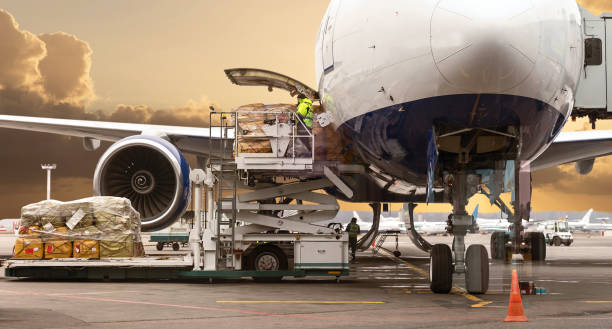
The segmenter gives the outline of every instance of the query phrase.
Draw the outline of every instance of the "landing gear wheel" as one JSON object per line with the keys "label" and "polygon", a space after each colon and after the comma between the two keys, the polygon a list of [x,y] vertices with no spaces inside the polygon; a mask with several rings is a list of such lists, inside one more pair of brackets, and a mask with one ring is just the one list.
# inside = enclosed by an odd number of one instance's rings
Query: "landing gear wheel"
{"label": "landing gear wheel", "polygon": [[531,248],[531,257],[532,261],[545,261],[546,257],[546,243],[544,234],[540,232],[527,232],[525,236],[525,240],[530,244]]}
{"label": "landing gear wheel", "polygon": [[162,251],[164,247],[164,243],[162,242],[158,242],[157,241],[156,248],[158,251]]}
{"label": "landing gear wheel", "polygon": [[491,250],[491,258],[495,260],[507,260],[507,235],[503,232],[494,232],[491,236],[491,244],[490,248]]}
{"label": "landing gear wheel", "polygon": [[[280,271],[288,269],[288,262],[287,257],[281,249],[272,245],[264,245],[255,249],[249,257],[250,265],[249,263],[249,268],[256,271]],[[277,282],[282,280],[282,276],[277,277],[253,277],[254,280],[258,282]]]}
{"label": "landing gear wheel", "polygon": [[553,240],[553,245],[556,246],[560,246],[561,244],[561,239],[558,237],[554,237]]}
{"label": "landing gear wheel", "polygon": [[172,244],[172,248],[174,251],[178,251],[180,250],[180,246],[179,243],[175,242]]}
{"label": "landing gear wheel", "polygon": [[437,244],[432,247],[430,255],[430,287],[433,293],[446,294],[450,292],[452,287],[452,255],[450,247],[444,244]]}
{"label": "landing gear wheel", "polygon": [[484,294],[487,292],[489,284],[489,261],[487,249],[482,245],[472,245],[468,247],[466,254],[466,271],[465,275],[466,285],[466,290],[471,294]]}

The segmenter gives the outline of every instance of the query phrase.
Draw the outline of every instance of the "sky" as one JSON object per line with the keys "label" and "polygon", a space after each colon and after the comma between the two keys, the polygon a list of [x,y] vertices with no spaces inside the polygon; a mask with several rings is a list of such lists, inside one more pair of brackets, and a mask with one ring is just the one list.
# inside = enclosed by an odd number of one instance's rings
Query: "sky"
{"label": "sky", "polygon": [[[12,1],[0,0],[0,113],[5,114],[197,126],[205,124],[209,104],[221,109],[232,109],[244,104],[294,102],[285,92],[270,93],[264,88],[236,87],[226,79],[223,69],[237,67],[257,67],[287,74],[315,88],[314,46],[320,23],[329,0],[291,1],[284,0],[242,1],[183,0],[179,1],[145,0],[118,1],[28,0]],[[0,218],[18,217],[21,206],[45,198],[45,173],[39,168],[42,162],[58,163],[53,180],[53,197],[60,200],[69,200],[92,195],[91,178],[97,161],[103,150],[84,152],[80,139],[42,134],[0,130]],[[598,159],[594,171],[588,176],[577,176],[571,164],[534,173],[534,210],[556,210],[579,211],[593,207],[601,211],[612,211],[611,193],[608,182],[612,182],[612,159]],[[612,0],[582,0],[582,4],[595,13],[612,10]],[[450,211],[449,205],[422,205],[416,211]],[[494,211],[483,198],[474,198],[469,208],[481,203],[481,211]],[[566,130],[587,130],[584,120],[569,124]],[[343,209],[368,209],[367,205],[342,204]],[[599,129],[612,129],[612,123],[600,123]]]}

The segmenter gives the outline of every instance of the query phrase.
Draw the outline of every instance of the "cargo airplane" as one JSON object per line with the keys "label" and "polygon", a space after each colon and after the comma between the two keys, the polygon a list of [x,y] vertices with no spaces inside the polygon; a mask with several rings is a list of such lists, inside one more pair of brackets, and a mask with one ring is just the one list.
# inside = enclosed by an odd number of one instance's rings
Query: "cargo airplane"
{"label": "cargo airplane", "polygon": [[[363,166],[363,171],[346,173],[338,171],[338,175],[352,191],[349,197],[334,187],[326,190],[328,194],[351,202],[370,203],[379,215],[381,202],[402,202],[414,207],[415,203],[450,203],[453,209],[450,219],[450,230],[455,237],[452,246],[442,244],[431,246],[431,289],[437,293],[448,293],[452,288],[453,273],[465,274],[467,290],[472,293],[486,293],[489,279],[487,249],[481,245],[473,245],[466,250],[464,237],[476,224],[466,209],[467,200],[486,184],[494,200],[504,191],[514,190],[514,253],[530,253],[544,245],[543,234],[524,232],[520,221],[529,219],[531,195],[531,171],[576,161],[580,173],[589,173],[596,157],[612,154],[612,131],[561,132],[568,119],[577,113],[575,104],[581,79],[601,55],[596,46],[585,50],[586,12],[573,0],[521,0],[507,1],[473,0],[372,1],[362,0],[332,0],[323,18],[315,48],[317,91],[287,76],[256,69],[233,69],[225,72],[235,84],[286,88],[293,95],[301,93],[321,103],[322,111],[330,116],[335,135],[344,145],[343,152],[352,154],[343,161]],[[104,141],[113,143],[100,159],[94,174],[94,190],[97,195],[127,196],[142,214],[144,230],[150,231],[171,225],[187,207],[190,198],[189,165],[182,154],[211,155],[210,146],[222,137],[218,131],[200,127],[185,127],[87,121],[0,115],[0,127],[82,137],[85,149],[95,149]],[[532,259],[540,261],[544,254],[534,254]],[[314,177],[299,173],[304,181]]]}

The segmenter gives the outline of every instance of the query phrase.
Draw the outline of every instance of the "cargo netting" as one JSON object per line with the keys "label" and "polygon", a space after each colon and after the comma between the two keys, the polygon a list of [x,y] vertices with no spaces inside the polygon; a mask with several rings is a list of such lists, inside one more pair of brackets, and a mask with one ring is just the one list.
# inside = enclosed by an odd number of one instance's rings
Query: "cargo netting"
{"label": "cargo netting", "polygon": [[28,205],[22,208],[21,225],[18,238],[14,247],[14,258],[21,259],[87,258],[141,257],[145,255],[140,233],[140,215],[131,205],[129,199],[116,197],[91,197],[84,199],[67,202],[48,200]]}

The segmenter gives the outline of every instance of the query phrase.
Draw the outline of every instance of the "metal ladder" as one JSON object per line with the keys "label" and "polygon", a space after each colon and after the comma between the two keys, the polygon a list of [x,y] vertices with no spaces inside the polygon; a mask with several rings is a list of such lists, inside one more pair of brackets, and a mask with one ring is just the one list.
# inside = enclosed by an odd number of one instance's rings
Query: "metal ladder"
{"label": "metal ladder", "polygon": [[[231,128],[235,128],[235,124],[237,117],[235,113],[222,113],[210,112],[209,164],[210,168],[216,179],[216,183],[214,186],[215,203],[216,211],[214,212],[217,225],[216,230],[217,234],[216,249],[217,269],[233,270],[236,266],[233,255],[235,248],[235,233],[237,213],[237,182],[238,172],[236,164],[233,159],[233,154],[227,151],[234,150],[234,147],[229,147],[228,143],[234,143],[234,139],[228,137],[228,132]],[[220,133],[221,140],[217,139],[218,144],[215,147],[213,139],[213,133],[217,128]]]}

